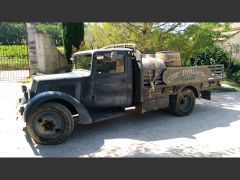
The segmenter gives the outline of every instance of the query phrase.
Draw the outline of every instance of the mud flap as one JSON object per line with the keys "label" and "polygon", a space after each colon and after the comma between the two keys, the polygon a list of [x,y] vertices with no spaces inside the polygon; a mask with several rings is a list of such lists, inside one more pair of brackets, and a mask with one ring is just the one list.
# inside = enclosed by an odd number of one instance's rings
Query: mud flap
{"label": "mud flap", "polygon": [[201,98],[209,100],[211,100],[211,92],[209,91],[201,91]]}

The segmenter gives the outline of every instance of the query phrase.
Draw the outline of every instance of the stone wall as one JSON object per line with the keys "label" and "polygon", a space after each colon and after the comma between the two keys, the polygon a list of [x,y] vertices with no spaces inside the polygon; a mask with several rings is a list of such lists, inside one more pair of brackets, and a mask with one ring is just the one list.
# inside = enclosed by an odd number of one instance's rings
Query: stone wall
{"label": "stone wall", "polygon": [[63,54],[59,51],[55,45],[54,40],[47,34],[37,33],[35,34],[36,46],[37,55],[39,71],[41,73],[47,74],[51,74],[55,73],[64,72],[68,69],[70,69],[70,68]]}
{"label": "stone wall", "polygon": [[27,27],[28,37],[29,50],[30,66],[30,75],[32,75],[38,73],[49,74],[65,72],[71,69],[71,67],[67,62],[64,55],[59,51],[55,45],[54,40],[47,34],[40,33],[36,32],[36,30],[35,23],[26,23]]}
{"label": "stone wall", "polygon": [[28,40],[29,50],[30,67],[30,75],[31,75],[35,74],[39,72],[37,56],[36,51],[36,45],[35,36],[36,32],[35,23],[26,23],[27,29]]}
{"label": "stone wall", "polygon": [[[239,50],[240,46],[240,32],[237,33],[233,36],[227,40],[220,44],[221,47],[230,52],[232,52],[233,59],[234,57],[235,59],[240,60],[240,54]],[[238,48],[233,48],[233,47],[237,47]]]}

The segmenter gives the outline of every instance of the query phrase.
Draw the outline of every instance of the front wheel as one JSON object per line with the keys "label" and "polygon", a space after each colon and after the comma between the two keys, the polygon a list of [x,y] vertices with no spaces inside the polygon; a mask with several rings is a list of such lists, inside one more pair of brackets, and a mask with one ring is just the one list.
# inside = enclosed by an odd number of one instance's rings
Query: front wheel
{"label": "front wheel", "polygon": [[170,104],[171,111],[178,116],[185,116],[189,115],[192,111],[195,105],[195,96],[192,90],[188,88],[187,88],[180,92],[180,93],[176,98],[175,96]]}
{"label": "front wheel", "polygon": [[74,126],[74,120],[73,120],[71,112],[64,106],[60,104],[56,103],[45,103],[47,104],[40,105],[34,112],[27,121],[26,125],[27,129],[27,130],[35,142],[42,144],[58,144],[62,142],[72,133]]}

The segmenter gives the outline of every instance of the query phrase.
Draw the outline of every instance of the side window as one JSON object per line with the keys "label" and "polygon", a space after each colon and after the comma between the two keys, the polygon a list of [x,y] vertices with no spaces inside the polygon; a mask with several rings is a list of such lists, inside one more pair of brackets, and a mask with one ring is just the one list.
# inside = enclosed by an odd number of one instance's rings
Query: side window
{"label": "side window", "polygon": [[121,52],[111,51],[113,52],[108,52],[98,53],[96,56],[96,72],[99,74],[106,73],[110,74],[117,73],[124,73],[124,54]]}

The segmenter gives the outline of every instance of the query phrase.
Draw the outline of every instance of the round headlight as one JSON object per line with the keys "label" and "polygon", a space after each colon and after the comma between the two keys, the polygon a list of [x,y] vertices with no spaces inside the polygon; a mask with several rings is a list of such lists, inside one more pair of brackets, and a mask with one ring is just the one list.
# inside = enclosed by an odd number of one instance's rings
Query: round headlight
{"label": "round headlight", "polygon": [[24,85],[22,85],[22,92],[26,92],[27,91],[27,87]]}

